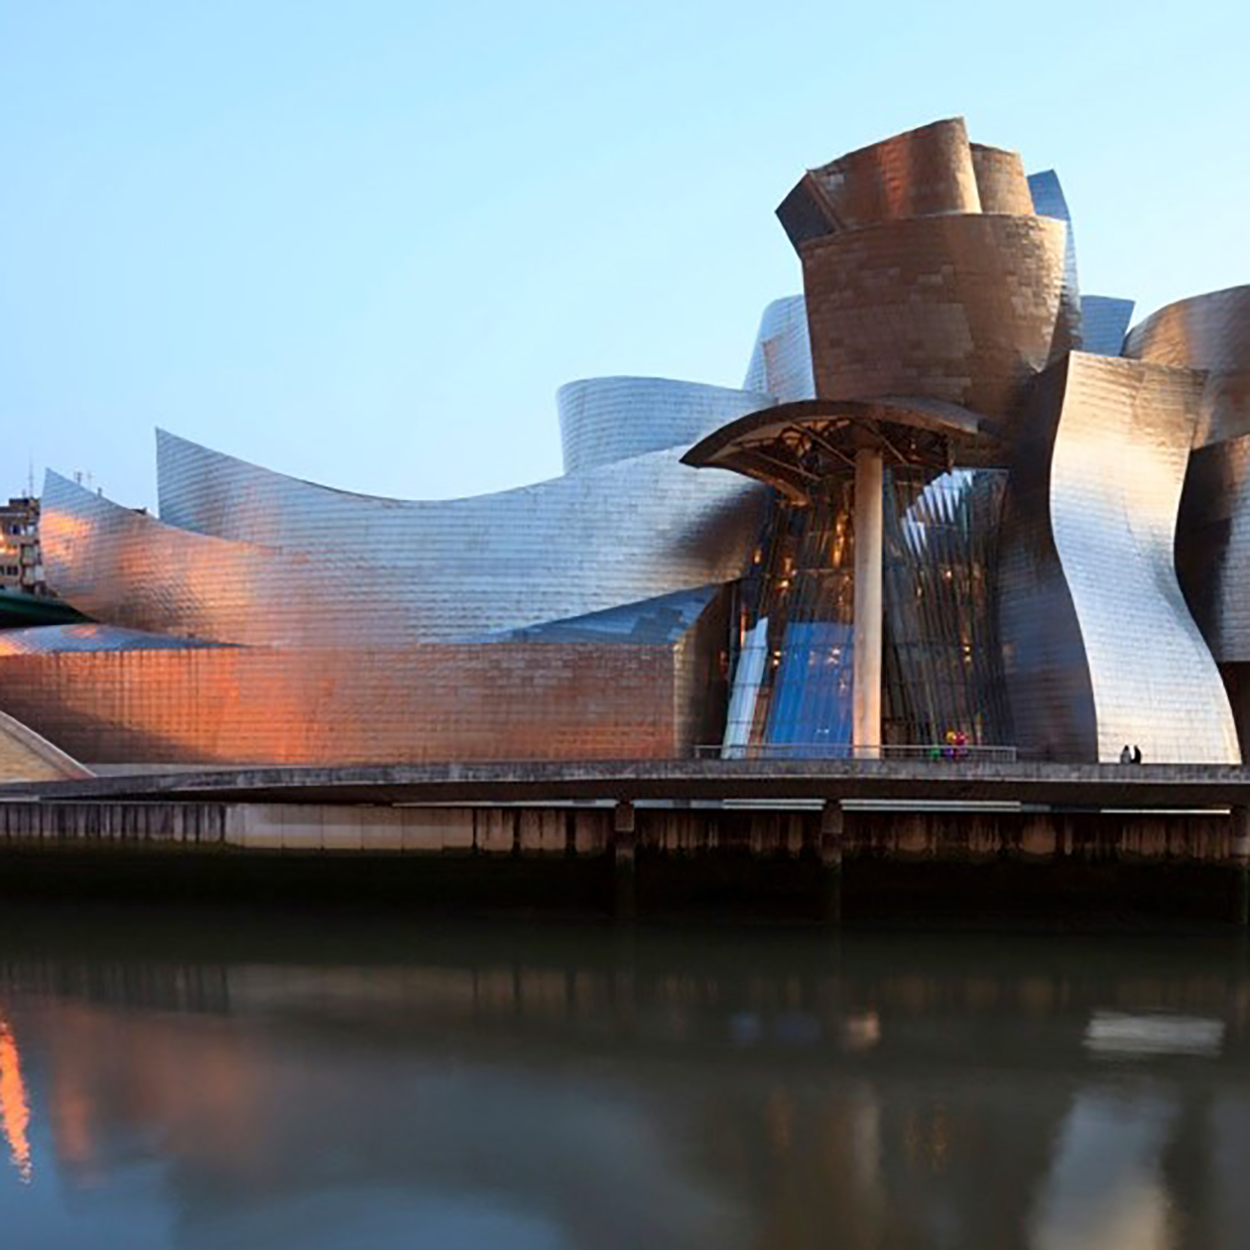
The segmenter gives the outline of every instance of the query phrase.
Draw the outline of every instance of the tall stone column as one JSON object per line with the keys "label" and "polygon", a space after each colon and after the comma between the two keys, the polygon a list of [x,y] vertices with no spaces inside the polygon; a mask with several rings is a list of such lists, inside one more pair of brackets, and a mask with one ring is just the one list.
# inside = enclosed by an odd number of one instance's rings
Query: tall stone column
{"label": "tall stone column", "polygon": [[854,539],[853,716],[853,745],[855,758],[878,758],[880,754],[881,730],[883,605],[882,580],[883,548],[883,462],[880,450],[861,447],[855,457]]}

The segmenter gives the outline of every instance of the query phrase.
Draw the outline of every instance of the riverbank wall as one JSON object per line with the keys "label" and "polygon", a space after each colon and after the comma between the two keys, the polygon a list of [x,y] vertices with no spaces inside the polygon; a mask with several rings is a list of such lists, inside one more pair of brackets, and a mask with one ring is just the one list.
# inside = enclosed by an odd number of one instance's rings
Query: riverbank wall
{"label": "riverbank wall", "polygon": [[468,805],[424,806],[158,801],[0,802],[0,896],[344,902],[454,910],[484,908],[557,909],[624,918],[707,910],[846,923],[889,915],[1140,913],[1244,924],[1249,890],[1244,811],[845,810],[837,803],[788,809],[633,805]]}

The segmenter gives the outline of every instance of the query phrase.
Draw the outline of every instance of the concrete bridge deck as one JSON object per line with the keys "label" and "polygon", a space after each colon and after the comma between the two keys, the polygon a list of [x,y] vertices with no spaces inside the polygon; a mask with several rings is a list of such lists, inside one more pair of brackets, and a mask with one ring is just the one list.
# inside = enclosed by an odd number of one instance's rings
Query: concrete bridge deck
{"label": "concrete bridge deck", "polygon": [[395,765],[339,768],[303,767],[238,768],[100,776],[69,781],[0,785],[0,799],[35,798],[56,801],[150,801],[345,804],[480,803],[669,800],[833,800],[995,802],[1071,808],[1222,808],[1250,805],[1250,768],[1220,765],[1079,765],[1005,761],[899,760],[694,760],[658,760]]}

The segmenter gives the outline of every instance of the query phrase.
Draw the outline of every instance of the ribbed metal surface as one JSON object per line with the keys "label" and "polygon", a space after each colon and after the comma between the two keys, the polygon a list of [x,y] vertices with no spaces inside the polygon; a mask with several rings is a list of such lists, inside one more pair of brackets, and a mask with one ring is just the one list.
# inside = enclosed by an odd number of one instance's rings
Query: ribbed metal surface
{"label": "ribbed metal surface", "polygon": [[472,499],[422,503],[349,495],[261,469],[169,435],[160,436],[159,475],[162,512],[174,525],[129,511],[50,473],[45,490],[44,553],[50,585],[92,617],[151,632],[254,645],[394,647],[471,637],[596,611],[731,579],[741,574],[756,538],[764,488],[728,475],[700,474],[679,464],[680,449],[655,453],[533,486]]}
{"label": "ribbed metal surface", "polygon": [[1163,308],[1132,329],[1123,348],[1126,356],[1156,363],[1205,370],[1209,373],[1195,443],[1197,448],[1250,433],[1250,285],[1226,289],[1186,299]]}
{"label": "ribbed metal surface", "polygon": [[1201,391],[1201,375],[1075,352],[1046,372],[1035,392],[1027,423],[1028,435],[1014,467],[1001,570],[1001,620],[1015,728],[1021,749],[1054,758],[1116,761],[1124,744],[1138,744],[1151,762],[1240,762],[1231,710],[1218,671],[1180,591],[1172,558],[1176,517]]}
{"label": "ribbed metal surface", "polygon": [[676,380],[635,377],[606,377],[573,381],[558,388],[557,401],[565,473],[594,468],[666,448],[689,446],[708,432],[737,417],[771,404],[770,395],[753,390],[737,390]]}
{"label": "ribbed metal surface", "polygon": [[772,301],[764,310],[743,385],[746,390],[766,393],[782,403],[813,399],[815,392],[805,298],[801,294]]}

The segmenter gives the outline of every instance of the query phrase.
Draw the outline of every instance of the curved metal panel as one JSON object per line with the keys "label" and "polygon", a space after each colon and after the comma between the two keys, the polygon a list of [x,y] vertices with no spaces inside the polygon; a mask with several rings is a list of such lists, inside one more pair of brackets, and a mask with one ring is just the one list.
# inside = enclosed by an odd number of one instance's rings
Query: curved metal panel
{"label": "curved metal panel", "polygon": [[1047,371],[1037,387],[1012,484],[1003,555],[1000,613],[1013,718],[1022,750],[1051,757],[1116,762],[1124,744],[1138,744],[1151,762],[1240,762],[1232,715],[1217,668],[1180,591],[1173,560],[1175,524],[1190,442],[1198,413],[1201,377],[1189,372],[1074,352]]}
{"label": "curved metal panel", "polygon": [[872,401],[802,401],[773,407],[745,416],[711,433],[684,454],[683,464],[729,470],[767,483],[799,505],[822,493],[826,481],[852,468],[856,452],[866,446],[876,447],[891,465],[923,466],[933,472],[953,465],[956,448],[973,446],[981,429],[977,416],[957,406],[924,399],[888,397]]}
{"label": "curved metal panel", "polygon": [[932,214],[980,212],[982,208],[972,154],[963,118],[942,120],[853,151],[817,169],[809,170],[777,209],[777,215],[795,246],[837,231],[850,231],[887,221]]}
{"label": "curved metal panel", "polygon": [[45,493],[43,543],[48,580],[65,599],[97,618],[151,632],[258,645],[409,646],[416,642],[463,638],[591,612],[738,577],[754,547],[764,489],[741,479],[698,473],[680,464],[680,449],[659,452],[532,486],[472,499],[419,503],[351,495],[276,474],[163,434],[159,449],[162,512],[185,529],[124,509],[50,473]]}
{"label": "curved metal panel", "polygon": [[970,147],[982,212],[1021,215],[1033,215],[1035,209],[1019,152],[972,143]]}
{"label": "curved metal panel", "polygon": [[279,588],[295,583],[289,558],[251,545],[188,533],[157,521],[144,512],[124,508],[48,470],[42,498],[41,543],[48,582],[61,597],[89,615],[127,629],[230,642],[260,641],[256,611],[269,599],[272,612],[264,626],[265,635],[280,637],[291,615],[278,600]]}
{"label": "curved metal panel", "polygon": [[558,388],[557,400],[565,473],[594,468],[666,448],[690,445],[710,430],[745,413],[767,406],[772,401],[767,393],[750,390],[738,390],[669,379],[633,377],[606,377],[573,381]]}
{"label": "curved metal panel", "polygon": [[1177,563],[1181,584],[1198,625],[1219,664],[1244,664],[1250,661],[1250,442],[1249,434],[1203,447],[1191,456],[1178,522]]}
{"label": "curved metal panel", "polygon": [[1205,370],[1208,374],[1195,446],[1200,447],[1250,433],[1250,284],[1196,296],[1164,307],[1130,330],[1124,346],[1124,355],[1154,363]]}
{"label": "curved metal panel", "polygon": [[1080,295],[1077,256],[1072,219],[1060,181],[1054,170],[1046,170],[1028,176],[1027,183],[1037,214],[1063,222],[1066,230],[1063,293],[1061,308],[1061,324],[1062,340],[1056,343],[1056,357],[1064,350],[1084,349],[1083,302]]}
{"label": "curved metal panel", "polygon": [[1035,212],[1039,215],[1063,222],[1067,229],[1065,245],[1065,267],[1067,279],[1074,289],[1079,289],[1077,256],[1071,215],[1061,183],[1055,170],[1051,169],[1028,175],[1027,182]]}
{"label": "curved metal panel", "polygon": [[743,386],[745,390],[766,393],[781,403],[815,399],[815,391],[805,298],[801,294],[772,301],[764,310]]}
{"label": "curved metal panel", "polygon": [[1032,378],[1051,358],[1062,297],[1065,233],[1062,224],[1043,217],[995,215],[947,215],[897,221],[819,240],[801,248],[817,393],[824,400],[911,394],[951,402],[1000,419],[1014,416]]}

